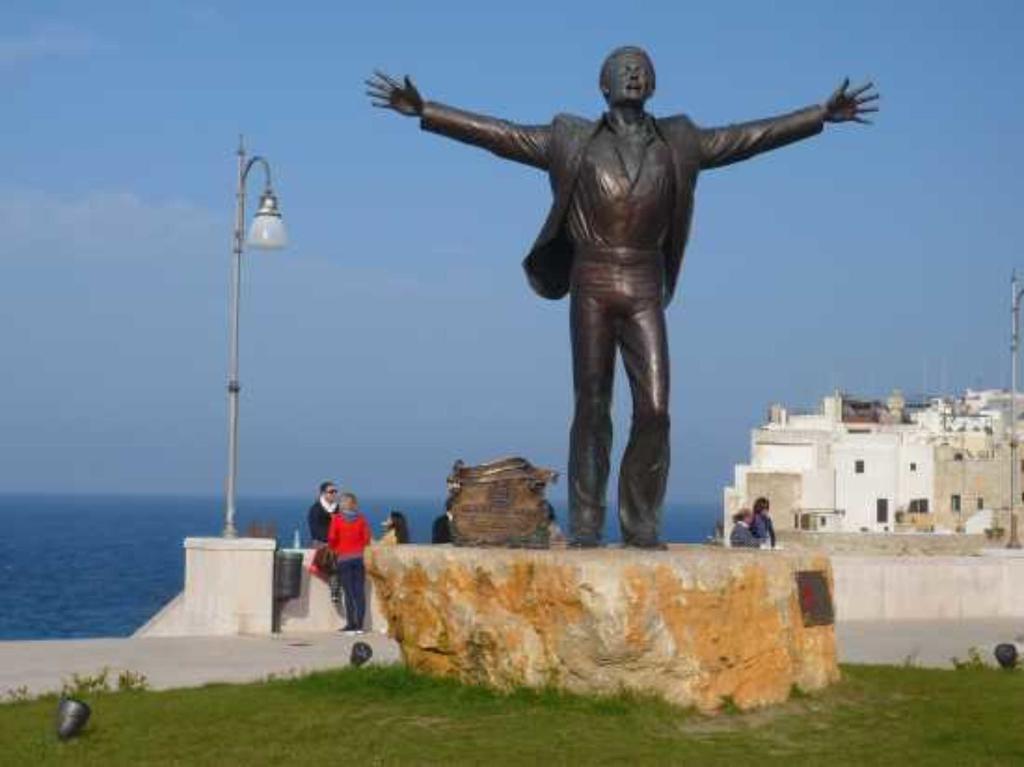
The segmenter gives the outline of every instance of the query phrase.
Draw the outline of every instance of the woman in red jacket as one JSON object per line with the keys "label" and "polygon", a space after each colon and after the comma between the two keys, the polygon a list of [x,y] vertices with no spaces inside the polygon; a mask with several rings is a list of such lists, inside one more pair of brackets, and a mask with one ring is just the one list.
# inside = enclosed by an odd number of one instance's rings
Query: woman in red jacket
{"label": "woman in red jacket", "polygon": [[365,600],[365,570],[363,556],[364,549],[371,541],[370,525],[359,510],[356,496],[351,493],[343,493],[338,504],[338,512],[332,516],[328,532],[328,546],[335,553],[337,561],[337,575],[345,598],[346,624],[342,631],[349,634],[362,633],[366,609]]}

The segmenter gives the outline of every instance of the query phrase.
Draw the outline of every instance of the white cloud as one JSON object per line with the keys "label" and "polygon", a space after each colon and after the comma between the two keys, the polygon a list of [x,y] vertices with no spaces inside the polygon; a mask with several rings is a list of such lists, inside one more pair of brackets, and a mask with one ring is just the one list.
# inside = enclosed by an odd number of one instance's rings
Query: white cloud
{"label": "white cloud", "polygon": [[224,222],[208,210],[189,202],[148,202],[130,192],[93,192],[81,197],[68,199],[47,192],[0,189],[0,228],[4,241],[4,262],[51,260],[125,261],[168,257],[178,259],[208,254],[228,240]]}
{"label": "white cloud", "polygon": [[65,25],[49,24],[20,36],[0,38],[0,66],[20,64],[37,59],[45,58],[87,55],[100,52],[108,48],[107,44],[91,33]]}

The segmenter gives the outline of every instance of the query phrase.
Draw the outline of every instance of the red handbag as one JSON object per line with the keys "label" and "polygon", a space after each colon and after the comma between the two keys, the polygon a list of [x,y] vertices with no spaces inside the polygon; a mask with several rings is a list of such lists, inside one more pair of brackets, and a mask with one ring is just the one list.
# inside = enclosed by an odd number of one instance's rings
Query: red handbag
{"label": "red handbag", "polygon": [[315,551],[308,568],[310,573],[321,578],[326,579],[333,575],[336,569],[336,556],[332,550],[326,545],[321,545]]}

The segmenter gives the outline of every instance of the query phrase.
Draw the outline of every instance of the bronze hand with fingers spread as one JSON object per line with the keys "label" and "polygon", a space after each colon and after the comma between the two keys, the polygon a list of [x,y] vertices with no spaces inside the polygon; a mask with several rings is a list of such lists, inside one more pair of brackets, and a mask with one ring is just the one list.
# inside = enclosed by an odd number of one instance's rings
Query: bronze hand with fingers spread
{"label": "bronze hand with fingers spread", "polygon": [[879,112],[877,102],[880,97],[878,93],[872,90],[874,86],[871,81],[848,92],[849,78],[845,79],[827,101],[825,107],[826,113],[824,119],[829,122],[838,122],[853,121],[870,125],[872,121],[863,117],[864,114]]}
{"label": "bronze hand with fingers spread", "polygon": [[417,89],[408,76],[404,77],[404,84],[398,82],[386,74],[376,70],[373,76],[365,81],[367,88],[366,94],[371,98],[373,106],[383,108],[391,109],[407,116],[418,116],[422,114],[423,108],[423,101]]}

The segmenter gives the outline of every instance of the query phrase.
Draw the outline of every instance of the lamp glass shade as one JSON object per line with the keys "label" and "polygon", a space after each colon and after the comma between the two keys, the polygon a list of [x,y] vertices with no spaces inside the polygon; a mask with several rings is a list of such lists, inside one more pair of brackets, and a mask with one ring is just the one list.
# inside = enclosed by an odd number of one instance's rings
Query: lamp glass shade
{"label": "lamp glass shade", "polygon": [[254,217],[248,236],[248,244],[253,247],[270,250],[284,248],[287,243],[287,237],[276,197],[268,185],[261,197],[259,209]]}
{"label": "lamp glass shade", "polygon": [[260,213],[254,217],[248,236],[248,245],[254,248],[272,250],[284,248],[287,244],[287,234],[280,215],[271,215]]}

